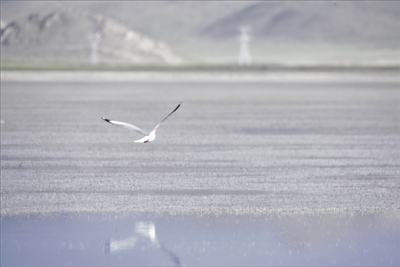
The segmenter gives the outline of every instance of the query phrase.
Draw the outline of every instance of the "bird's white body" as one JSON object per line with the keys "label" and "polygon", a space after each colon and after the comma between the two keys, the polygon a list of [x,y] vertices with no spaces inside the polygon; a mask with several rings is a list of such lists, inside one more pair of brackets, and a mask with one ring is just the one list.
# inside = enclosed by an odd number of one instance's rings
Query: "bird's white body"
{"label": "bird's white body", "polygon": [[155,131],[152,131],[151,133],[147,135],[140,139],[134,141],[134,142],[139,143],[145,143],[154,141],[156,136],[155,135]]}
{"label": "bird's white body", "polygon": [[121,126],[130,130],[132,130],[141,135],[142,135],[142,138],[134,141],[134,142],[139,143],[146,143],[154,141],[156,136],[155,134],[158,128],[161,124],[163,122],[179,108],[182,102],[180,102],[178,106],[167,116],[159,123],[157,124],[153,130],[149,133],[144,132],[143,130],[134,125],[123,122],[116,121],[107,119],[103,117],[100,117],[105,121],[116,126]]}

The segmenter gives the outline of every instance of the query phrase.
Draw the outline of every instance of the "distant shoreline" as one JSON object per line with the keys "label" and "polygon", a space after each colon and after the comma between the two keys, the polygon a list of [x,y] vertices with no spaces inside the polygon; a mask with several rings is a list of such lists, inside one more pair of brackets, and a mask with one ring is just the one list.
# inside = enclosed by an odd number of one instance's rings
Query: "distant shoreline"
{"label": "distant shoreline", "polygon": [[19,71],[130,71],[161,72],[223,72],[227,71],[232,72],[288,72],[292,71],[317,72],[343,71],[347,72],[352,71],[400,71],[400,64],[376,64],[372,65],[362,64],[322,64],[318,65],[294,64],[263,64],[247,66],[240,66],[233,64],[195,64],[173,65],[134,65],[104,64],[92,65],[88,64],[36,63],[12,62],[1,62],[1,71],[10,71],[8,70]]}
{"label": "distant shoreline", "polygon": [[232,71],[227,69],[201,70],[203,71],[192,70],[178,71],[163,69],[165,70],[105,70],[47,70],[43,69],[39,70],[1,70],[1,80],[5,82],[9,81],[20,82],[111,82],[115,83],[122,82],[162,82],[167,83],[192,82],[196,83],[213,82],[225,83],[230,82],[281,83],[339,83],[344,82],[353,83],[357,83],[361,82],[366,83],[378,82],[383,83],[400,83],[399,70],[395,69],[369,69],[345,71],[346,70],[320,70],[316,71],[295,69],[275,71],[245,70],[247,71]]}

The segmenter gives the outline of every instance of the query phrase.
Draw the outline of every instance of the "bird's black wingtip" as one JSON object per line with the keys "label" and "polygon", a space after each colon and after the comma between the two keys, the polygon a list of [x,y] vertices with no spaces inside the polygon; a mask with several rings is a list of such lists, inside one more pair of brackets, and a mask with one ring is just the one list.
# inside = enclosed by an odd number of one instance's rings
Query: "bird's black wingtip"
{"label": "bird's black wingtip", "polygon": [[109,123],[110,123],[110,120],[103,117],[100,118]]}

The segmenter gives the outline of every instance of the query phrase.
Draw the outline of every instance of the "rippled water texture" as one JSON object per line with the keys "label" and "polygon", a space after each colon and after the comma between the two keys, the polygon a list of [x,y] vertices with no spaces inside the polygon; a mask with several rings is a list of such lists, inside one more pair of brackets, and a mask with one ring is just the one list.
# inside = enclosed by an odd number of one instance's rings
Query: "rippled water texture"
{"label": "rippled water texture", "polygon": [[[389,214],[399,225],[400,201],[400,84],[398,73],[369,72],[355,73],[313,74],[257,74],[254,80],[250,74],[231,74],[220,79],[214,73],[209,80],[204,73],[201,79],[184,78],[185,73],[169,74],[167,78],[129,76],[128,72],[120,76],[93,72],[88,80],[78,71],[59,78],[56,73],[44,73],[45,79],[32,79],[4,74],[1,91],[1,197],[2,233],[2,251],[7,251],[8,260],[21,260],[18,248],[32,247],[36,238],[42,246],[34,249],[71,254],[72,263],[89,256],[76,247],[87,242],[93,254],[104,253],[104,260],[94,264],[110,261],[116,264],[118,257],[127,265],[132,254],[123,257],[104,252],[103,245],[108,239],[123,240],[135,235],[135,224],[150,220],[163,238],[167,251],[182,257],[181,264],[224,264],[216,260],[218,255],[233,255],[231,263],[245,264],[242,255],[249,259],[254,251],[244,244],[250,240],[262,246],[253,253],[261,253],[263,257],[254,256],[253,265],[266,265],[264,256],[268,254],[272,265],[287,264],[308,264],[307,256],[311,263],[342,264],[399,264],[398,255],[369,247],[349,261],[329,257],[315,258],[303,250],[326,250],[340,238],[338,247],[348,248],[353,244],[345,232],[332,236],[332,223],[336,220],[349,232],[363,233],[354,244],[372,237],[372,244],[385,243],[387,248],[399,245],[385,235],[385,221],[380,214]],[[148,132],[182,100],[182,107],[160,126],[155,142],[145,144],[133,143],[140,136],[102,121],[100,117],[133,123]],[[305,234],[306,246],[293,244],[293,236],[298,235],[295,221],[310,215],[314,221],[321,221],[328,239]],[[132,217],[124,235],[112,232],[117,228],[107,219],[97,218],[103,214]],[[147,242],[159,256],[153,258],[157,265],[163,256],[166,265],[175,263],[159,245],[147,238]],[[272,216],[284,216],[291,226],[282,232],[276,228],[280,221],[265,221]],[[361,218],[360,226],[347,226],[341,219],[345,216]],[[188,246],[206,250],[206,260],[195,261],[200,252],[189,252]],[[92,227],[85,214],[92,214],[103,228]],[[238,240],[231,234],[244,229],[252,229]],[[63,234],[71,224],[72,237],[80,236],[76,242]],[[377,257],[363,262],[369,251],[377,251]],[[366,216],[378,218],[371,229]],[[32,232],[44,233],[48,229],[52,230],[43,239]],[[170,244],[168,235],[182,236]],[[228,218],[227,229],[217,218]],[[194,242],[211,242],[211,249]],[[229,242],[240,242],[231,250],[227,249]],[[178,227],[172,229],[166,221],[171,220]],[[22,244],[23,233],[27,233],[29,240]],[[250,219],[235,224],[237,217]],[[208,223],[212,226],[205,233],[201,232]],[[397,227],[389,233],[399,236]],[[90,230],[85,238],[83,228]],[[140,214],[153,214],[144,219]],[[199,241],[192,234],[199,232]],[[187,244],[180,240],[188,236]],[[335,219],[324,220],[329,215]]]}

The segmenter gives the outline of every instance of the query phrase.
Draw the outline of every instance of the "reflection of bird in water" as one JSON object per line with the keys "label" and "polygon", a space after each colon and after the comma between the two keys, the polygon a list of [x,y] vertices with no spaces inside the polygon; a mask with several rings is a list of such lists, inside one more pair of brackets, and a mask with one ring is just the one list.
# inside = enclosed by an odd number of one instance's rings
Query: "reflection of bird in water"
{"label": "reflection of bird in water", "polygon": [[156,137],[155,134],[158,128],[161,124],[163,122],[179,108],[182,102],[180,102],[178,106],[167,116],[159,123],[157,124],[153,130],[149,133],[144,132],[143,130],[131,124],[126,123],[107,119],[103,117],[101,117],[103,120],[109,123],[117,126],[121,126],[130,130],[132,130],[139,134],[143,136],[142,138],[134,141],[134,142],[141,143],[145,143],[153,141]]}
{"label": "reflection of bird in water", "polygon": [[130,238],[122,240],[111,240],[105,243],[104,248],[105,253],[116,253],[125,250],[134,248],[135,244],[140,240],[147,239],[151,241],[151,243],[155,245],[173,261],[177,265],[175,266],[180,266],[180,260],[178,256],[167,248],[164,244],[159,241],[156,236],[155,225],[153,222],[138,222],[135,226],[135,235]]}

